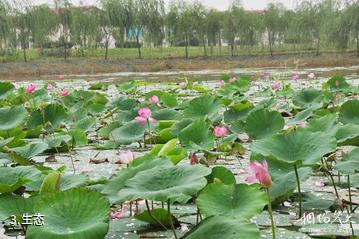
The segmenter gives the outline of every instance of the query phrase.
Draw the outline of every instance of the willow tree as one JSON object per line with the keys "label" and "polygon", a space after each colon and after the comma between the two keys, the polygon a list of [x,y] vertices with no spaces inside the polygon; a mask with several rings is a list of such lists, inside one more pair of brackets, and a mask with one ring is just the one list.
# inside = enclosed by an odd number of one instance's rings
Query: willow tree
{"label": "willow tree", "polygon": [[55,10],[57,14],[61,37],[60,36],[60,40],[62,43],[64,52],[64,60],[66,61],[68,56],[68,52],[70,33],[70,29],[72,21],[72,11],[71,13],[72,6],[69,0],[54,0],[55,4]]}
{"label": "willow tree", "polygon": [[348,9],[347,13],[349,17],[350,21],[350,25],[352,36],[353,34],[355,41],[356,39],[356,50],[358,58],[359,56],[359,1],[357,0],[353,2],[348,6]]}
{"label": "willow tree", "polygon": [[236,40],[238,39],[240,30],[242,28],[246,26],[242,25],[242,21],[244,16],[244,10],[238,5],[232,5],[232,6],[227,12],[225,15],[224,22],[224,37],[230,47],[230,54],[233,58],[235,56],[234,51],[234,50],[236,46]]}
{"label": "willow tree", "polygon": [[2,43],[3,41],[6,42],[6,38],[7,39],[10,32],[10,26],[11,20],[9,16],[9,8],[8,3],[3,0],[0,0],[0,48],[2,47]]}
{"label": "willow tree", "polygon": [[28,13],[30,6],[29,2],[25,1],[13,1],[13,12],[12,21],[13,19],[14,32],[16,35],[15,40],[16,38],[16,45],[19,43],[23,52],[23,58],[26,63],[27,59],[26,49],[29,48],[30,43],[31,29],[31,17],[29,13]]}
{"label": "willow tree", "polygon": [[148,18],[146,26],[146,37],[147,41],[151,43],[155,46],[159,46],[162,47],[165,36],[164,28],[165,22],[165,7],[164,2],[163,0],[159,0],[157,1],[150,1],[148,7],[149,7],[148,12]]}
{"label": "willow tree", "polygon": [[31,35],[32,41],[36,47],[43,48],[45,42],[48,41],[49,37],[53,35],[57,28],[57,17],[53,11],[46,5],[42,5],[29,8],[27,13],[29,17],[29,24]]}
{"label": "willow tree", "polygon": [[270,55],[273,56],[273,47],[278,38],[280,34],[283,20],[284,8],[282,4],[269,4],[263,18],[263,23],[266,30],[268,43],[269,45]]}
{"label": "willow tree", "polygon": [[208,43],[210,46],[211,51],[211,55],[213,55],[213,46],[214,46],[218,43],[219,46],[221,46],[221,31],[223,27],[223,20],[224,14],[218,10],[212,9],[207,13],[206,20],[206,32],[208,39]]}
{"label": "willow tree", "polygon": [[71,9],[71,15],[72,17],[70,29],[71,39],[72,43],[78,45],[82,48],[88,48],[96,43],[100,26],[99,16],[98,13],[99,9],[95,7],[78,6]]}

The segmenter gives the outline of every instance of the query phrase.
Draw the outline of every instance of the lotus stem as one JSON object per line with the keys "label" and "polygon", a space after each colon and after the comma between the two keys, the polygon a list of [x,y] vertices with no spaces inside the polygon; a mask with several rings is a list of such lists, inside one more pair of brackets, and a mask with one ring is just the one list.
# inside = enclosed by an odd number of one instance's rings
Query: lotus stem
{"label": "lotus stem", "polygon": [[169,216],[169,221],[174,235],[175,239],[178,239],[175,229],[174,224],[173,222],[171,213],[170,208],[170,199],[168,199],[167,204],[167,208]]}
{"label": "lotus stem", "polygon": [[301,190],[300,181],[298,173],[298,170],[296,164],[294,164],[294,168],[296,177],[298,190],[299,196],[299,217],[297,218],[301,218],[302,214],[302,197]]}
{"label": "lotus stem", "polygon": [[148,119],[147,121],[149,133],[149,142],[151,146],[152,144],[152,140],[151,127],[150,122]]}
{"label": "lotus stem", "polygon": [[156,218],[152,215],[149,205],[147,200],[145,200],[146,207],[150,217],[157,223],[167,231],[169,229],[164,225]]}
{"label": "lotus stem", "polygon": [[326,160],[324,160],[325,166],[324,168],[326,172],[329,176],[334,188],[337,199],[341,198],[339,196],[338,190],[337,190],[333,176],[329,170],[328,164]]}
{"label": "lotus stem", "polygon": [[267,191],[268,201],[268,211],[270,218],[271,222],[272,234],[272,238],[275,239],[276,237],[276,226],[274,221],[272,208],[271,199],[270,193],[268,188],[265,190]]}
{"label": "lotus stem", "polygon": [[350,206],[349,204],[350,212],[351,213],[353,213],[352,202],[351,186],[350,180],[350,176],[348,173],[347,177],[348,189],[349,196],[349,200]]}
{"label": "lotus stem", "polygon": [[352,237],[355,238],[355,235],[354,230],[350,216],[351,214],[350,210],[349,210],[347,206],[346,208],[349,218],[349,224],[351,229]]}

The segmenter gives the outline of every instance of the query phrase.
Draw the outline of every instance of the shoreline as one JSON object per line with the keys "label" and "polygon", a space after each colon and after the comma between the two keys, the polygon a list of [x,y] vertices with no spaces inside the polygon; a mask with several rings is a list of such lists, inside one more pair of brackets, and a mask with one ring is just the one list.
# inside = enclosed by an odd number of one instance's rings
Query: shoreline
{"label": "shoreline", "polygon": [[284,67],[295,67],[299,69],[306,68],[333,67],[343,67],[359,65],[359,58],[352,54],[346,53],[339,54],[335,53],[324,53],[319,56],[307,55],[287,55],[289,54],[275,55],[273,58],[269,56],[255,56],[251,55],[234,57],[198,57],[186,59],[182,58],[150,59],[109,60],[95,59],[71,59],[67,61],[57,60],[22,62],[0,63],[0,80],[15,80],[19,81],[24,80],[47,78],[55,77],[61,74],[70,75],[92,75],[108,73],[131,72],[149,72],[172,71],[220,70],[230,70],[238,68]]}

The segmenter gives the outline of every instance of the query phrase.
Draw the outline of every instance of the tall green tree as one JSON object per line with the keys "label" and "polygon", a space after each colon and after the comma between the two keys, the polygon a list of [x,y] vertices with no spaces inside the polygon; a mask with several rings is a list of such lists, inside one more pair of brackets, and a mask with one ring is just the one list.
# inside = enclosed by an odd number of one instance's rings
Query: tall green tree
{"label": "tall green tree", "polygon": [[45,42],[49,41],[49,37],[53,35],[58,27],[57,22],[57,17],[55,13],[46,5],[39,5],[41,6],[36,6],[29,8],[27,13],[28,15],[29,24],[31,35],[32,41],[36,47],[43,48]]}

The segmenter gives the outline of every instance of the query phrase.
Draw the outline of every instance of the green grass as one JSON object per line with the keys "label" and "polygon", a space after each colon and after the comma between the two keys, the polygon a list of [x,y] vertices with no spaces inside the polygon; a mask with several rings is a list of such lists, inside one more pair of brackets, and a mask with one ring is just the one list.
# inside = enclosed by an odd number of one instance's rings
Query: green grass
{"label": "green grass", "polygon": [[[170,47],[166,48],[141,48],[142,58],[147,59],[155,59],[185,57],[185,47]],[[103,59],[105,55],[105,49],[101,48],[90,48],[88,49],[83,49],[79,50],[75,49],[71,49],[71,54],[69,59]],[[132,59],[138,59],[138,50],[134,48],[117,48],[115,49],[109,49],[108,55],[109,59],[117,60]],[[311,53],[316,51],[311,46],[305,45],[298,46],[287,44],[286,45],[276,46],[274,48],[275,54],[279,54],[286,53],[290,54],[297,53],[295,54]],[[236,47],[235,51],[235,55],[239,56],[244,55],[269,55],[269,50],[267,46],[263,47],[259,46],[242,46],[240,47]],[[40,60],[58,60],[62,58],[61,54],[57,56],[47,56],[41,55],[37,49],[27,49],[26,51],[27,57],[29,61]],[[2,55],[0,53],[0,62],[19,62],[23,61],[23,50],[17,49],[10,54]],[[230,56],[230,48],[227,46],[217,47],[213,47],[213,52],[211,52],[211,48],[207,46],[207,56]],[[188,47],[189,57],[196,57],[205,56],[204,49],[203,47]],[[332,47],[322,47],[321,51],[332,52],[337,52]]]}

